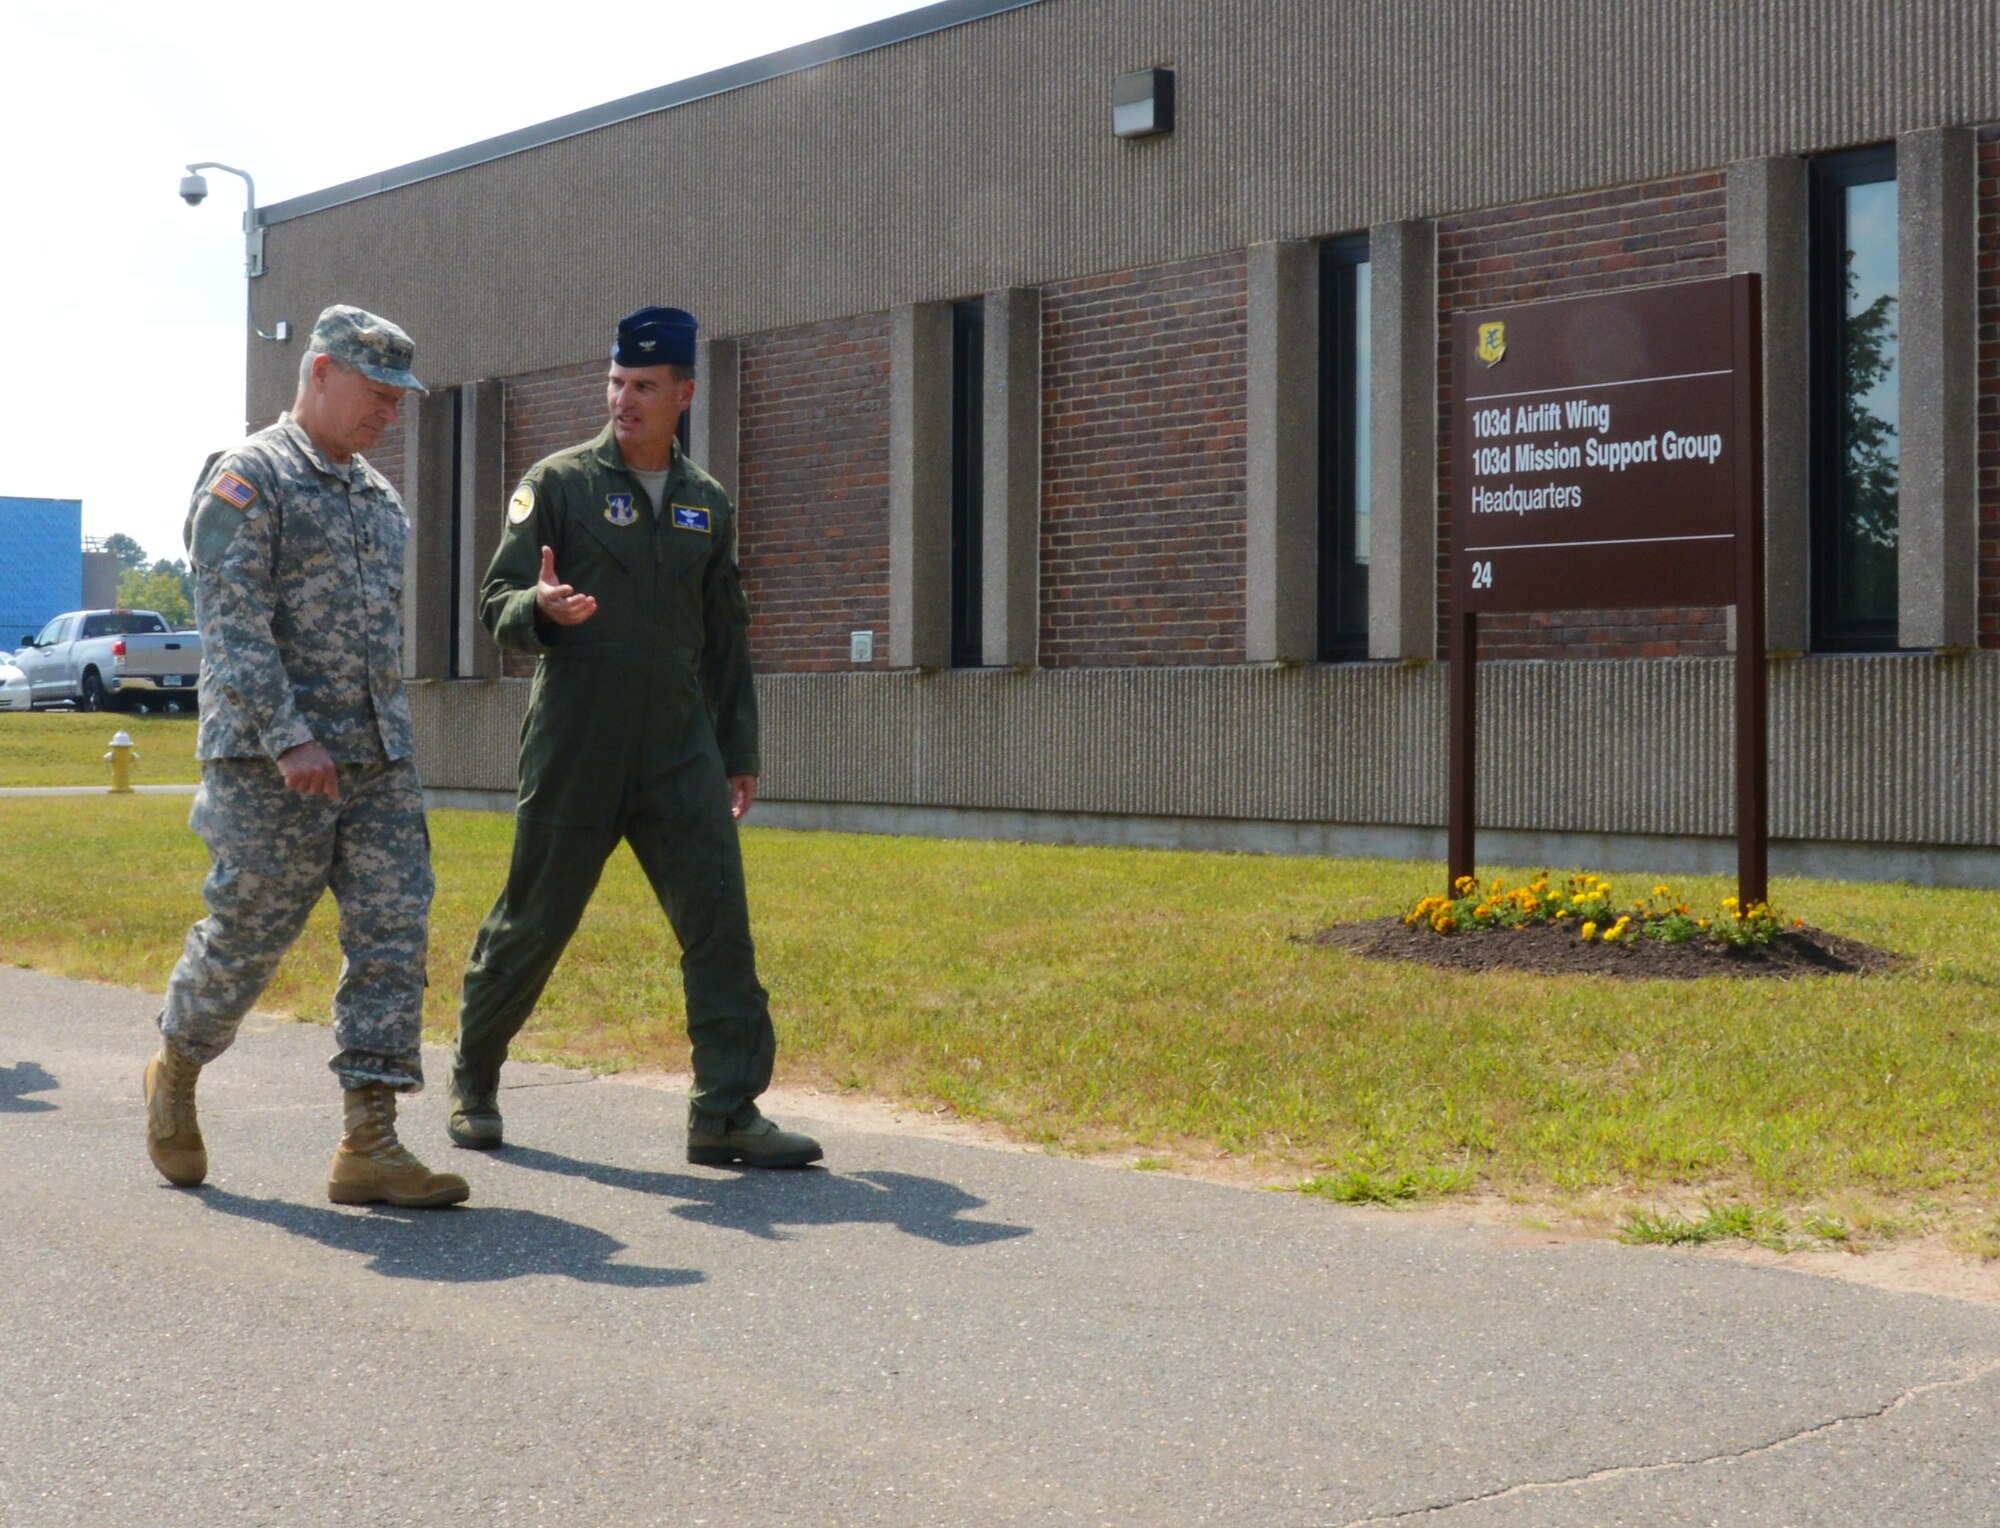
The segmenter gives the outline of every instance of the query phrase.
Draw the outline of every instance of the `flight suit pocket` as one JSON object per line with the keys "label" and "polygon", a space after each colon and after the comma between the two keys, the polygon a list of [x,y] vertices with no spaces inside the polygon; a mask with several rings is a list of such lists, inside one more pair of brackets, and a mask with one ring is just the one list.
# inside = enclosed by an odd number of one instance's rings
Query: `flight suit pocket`
{"label": "flight suit pocket", "polygon": [[613,684],[592,681],[610,678],[581,664],[559,664],[545,669],[538,677],[522,737],[519,812],[524,817],[556,826],[607,827],[616,820],[624,781],[623,710]]}

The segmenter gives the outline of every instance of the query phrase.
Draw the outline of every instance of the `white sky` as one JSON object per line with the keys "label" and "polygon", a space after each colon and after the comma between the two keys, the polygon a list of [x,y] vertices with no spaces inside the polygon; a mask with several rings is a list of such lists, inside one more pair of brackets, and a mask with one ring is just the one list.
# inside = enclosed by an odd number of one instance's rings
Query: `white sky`
{"label": "white sky", "polygon": [[243,421],[243,182],[210,170],[208,201],[191,210],[175,193],[187,162],[215,160],[250,171],[262,206],[920,6],[917,0],[740,0],[728,5],[664,4],[619,8],[407,0],[392,6],[251,4],[230,0],[0,0],[0,143],[6,144],[0,261],[7,287],[5,342],[0,342],[0,495],[82,499],[86,535],[130,534],[154,557],[181,557],[180,531],[192,480],[206,454],[239,438]]}

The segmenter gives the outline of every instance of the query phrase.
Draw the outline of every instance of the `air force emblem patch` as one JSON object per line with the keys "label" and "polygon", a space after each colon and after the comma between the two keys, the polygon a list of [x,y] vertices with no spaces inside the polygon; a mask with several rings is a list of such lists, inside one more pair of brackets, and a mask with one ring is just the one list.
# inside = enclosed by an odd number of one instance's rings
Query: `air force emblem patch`
{"label": "air force emblem patch", "polygon": [[707,508],[674,503],[672,507],[672,522],[675,528],[707,534],[711,532],[710,512]]}
{"label": "air force emblem patch", "polygon": [[604,517],[613,525],[622,527],[631,525],[637,518],[633,495],[622,493],[607,495]]}
{"label": "air force emblem patch", "polygon": [[1504,322],[1491,322],[1478,325],[1477,357],[1488,367],[1496,365],[1504,358],[1506,351],[1505,335],[1506,329]]}
{"label": "air force emblem patch", "polygon": [[532,516],[535,505],[535,498],[532,486],[525,482],[520,485],[508,506],[506,519],[509,525],[517,526],[523,524]]}

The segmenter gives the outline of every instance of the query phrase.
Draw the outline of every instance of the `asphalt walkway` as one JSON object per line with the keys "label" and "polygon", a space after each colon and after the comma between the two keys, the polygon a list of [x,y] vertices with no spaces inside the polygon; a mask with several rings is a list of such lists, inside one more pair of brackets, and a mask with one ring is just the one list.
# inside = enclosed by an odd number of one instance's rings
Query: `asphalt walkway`
{"label": "asphalt walkway", "polygon": [[472,1178],[473,1203],[446,1213],[336,1209],[323,1196],[338,1115],[326,1029],[257,1019],[200,1085],[213,1176],[199,1192],[166,1188],[145,1160],[138,1082],[156,997],[0,969],[0,1522],[9,1525],[786,1524],[1667,1525],[2000,1525],[2000,1310],[1708,1258],[1599,1243],[1549,1245],[1054,1157],[825,1126],[826,1168],[768,1175],[687,1166],[678,1094],[546,1068],[512,1068],[504,1101],[512,1146],[490,1159],[448,1147],[438,1087],[406,1109],[407,1137],[431,1160]]}

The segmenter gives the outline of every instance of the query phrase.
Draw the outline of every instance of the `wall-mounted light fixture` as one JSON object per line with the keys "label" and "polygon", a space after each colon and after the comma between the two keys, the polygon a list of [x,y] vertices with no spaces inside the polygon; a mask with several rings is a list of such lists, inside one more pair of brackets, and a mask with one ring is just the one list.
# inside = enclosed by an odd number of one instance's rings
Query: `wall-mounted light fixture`
{"label": "wall-mounted light fixture", "polygon": [[1115,135],[1121,138],[1136,138],[1170,133],[1174,126],[1174,70],[1166,68],[1153,68],[1116,76],[1113,87],[1113,123]]}

